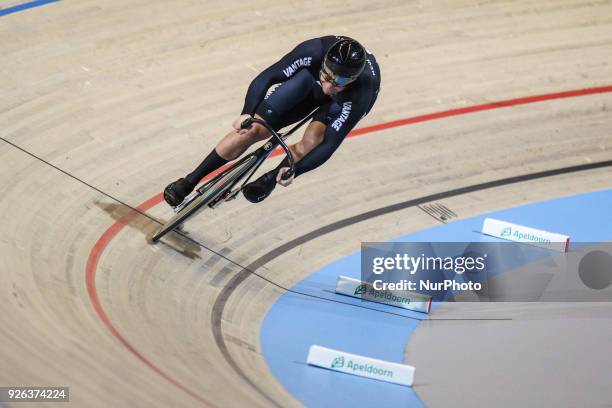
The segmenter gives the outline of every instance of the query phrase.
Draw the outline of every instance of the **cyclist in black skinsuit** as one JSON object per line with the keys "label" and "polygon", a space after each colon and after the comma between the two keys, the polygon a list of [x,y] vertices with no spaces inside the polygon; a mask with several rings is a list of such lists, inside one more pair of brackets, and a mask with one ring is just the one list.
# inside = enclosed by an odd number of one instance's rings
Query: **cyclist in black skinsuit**
{"label": "cyclist in black skinsuit", "polygon": [[233,130],[227,134],[193,172],[167,186],[164,192],[165,201],[172,206],[178,206],[203,177],[239,156],[253,143],[267,139],[270,133],[262,126],[257,124],[246,130],[240,129],[240,123],[248,117],[257,117],[266,121],[276,130],[297,122],[304,118],[313,110],[317,109],[301,140],[289,147],[295,159],[295,175],[287,180],[281,178],[287,168],[287,158],[278,166],[244,187],[243,192],[248,201],[260,202],[272,192],[277,182],[286,187],[296,177],[321,165],[328,160],[354,126],[370,111],[376,100],[380,86],[380,71],[375,58],[356,41],[347,37],[335,36],[324,36],[303,42],[277,62],[258,75],[249,86],[241,114],[233,123]]}

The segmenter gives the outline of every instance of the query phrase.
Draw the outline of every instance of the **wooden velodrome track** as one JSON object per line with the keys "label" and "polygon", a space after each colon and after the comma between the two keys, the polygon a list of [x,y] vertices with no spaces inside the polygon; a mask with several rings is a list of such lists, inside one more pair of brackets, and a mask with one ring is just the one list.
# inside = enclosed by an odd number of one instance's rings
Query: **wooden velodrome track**
{"label": "wooden velodrome track", "polygon": [[[345,225],[341,220],[429,195],[514,176],[612,160],[612,65],[612,7],[609,1],[558,0],[501,2],[439,1],[296,2],[248,1],[63,1],[0,17],[0,166],[1,281],[0,286],[0,385],[70,385],[71,405],[87,407],[132,406],[209,407],[300,406],[273,377],[260,353],[259,328],[266,311],[286,288],[323,265],[358,249],[361,241],[385,240],[438,223],[414,204]],[[278,188],[266,202],[254,206],[241,199],[202,214],[187,225],[188,236],[172,235],[156,246],[145,240],[171,212],[156,196],[166,183],[185,174],[213,147],[240,111],[246,87],[255,75],[303,39],[328,34],[348,34],[360,40],[377,55],[382,71],[382,90],[375,108],[359,128],[427,114],[531,96],[597,88],[602,92],[547,100],[390,128],[347,140],[325,166],[300,178],[289,188]],[[460,194],[440,200],[461,218],[534,201],[610,187],[612,168],[603,166]],[[414,387],[427,405],[444,406],[444,391],[436,387],[433,372],[426,388]],[[19,2],[0,1],[3,9]],[[147,216],[133,212],[140,204]]]}

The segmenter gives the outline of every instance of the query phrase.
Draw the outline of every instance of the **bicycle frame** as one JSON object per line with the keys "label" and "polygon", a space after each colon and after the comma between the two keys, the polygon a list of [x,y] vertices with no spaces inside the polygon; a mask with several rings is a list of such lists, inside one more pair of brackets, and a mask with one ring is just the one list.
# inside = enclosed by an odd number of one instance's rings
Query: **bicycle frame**
{"label": "bicycle frame", "polygon": [[[284,140],[313,117],[314,111],[284,134],[279,134],[263,120],[252,118],[245,120],[240,127],[244,129],[250,127],[253,123],[257,123],[265,127],[272,135],[263,146],[242,158],[205,183],[185,198],[184,202],[175,208],[176,215],[163,225],[161,229],[152,237],[152,241],[156,242],[163,236],[203,209],[206,205],[212,208],[217,207],[223,201],[228,201],[234,199],[261,165],[280,144],[288,158],[290,170],[284,174],[284,178],[292,177],[294,170],[294,160],[290,150]],[[233,189],[243,178],[244,180],[239,188]]]}
{"label": "bicycle frame", "polygon": [[[277,133],[267,122],[254,118],[250,118],[246,120],[241,124],[241,128],[249,128],[253,123],[257,123],[265,127],[273,135],[266,142],[266,143],[255,151],[243,158],[234,165],[225,170],[227,171],[240,165],[252,157],[256,157],[255,162],[249,166],[245,174],[238,178],[231,184],[226,193],[219,196],[212,200],[208,205],[212,208],[217,207],[221,201],[228,201],[234,199],[237,195],[248,182],[252,176],[273,151],[280,145],[286,153],[289,163],[289,171],[284,175],[286,179],[293,175],[295,163],[291,152],[284,140],[292,134],[311,118],[315,113],[313,112],[297,124],[287,132],[282,134]],[[239,188],[232,190],[240,181],[246,174],[246,178]],[[207,184],[206,183],[199,190],[205,191]],[[219,176],[223,176],[224,172]]]}

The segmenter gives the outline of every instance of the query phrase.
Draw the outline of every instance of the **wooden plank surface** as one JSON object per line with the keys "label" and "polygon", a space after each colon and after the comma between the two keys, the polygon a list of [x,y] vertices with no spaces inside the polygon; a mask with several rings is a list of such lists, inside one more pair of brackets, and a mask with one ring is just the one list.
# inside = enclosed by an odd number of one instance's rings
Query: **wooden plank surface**
{"label": "wooden plank surface", "polygon": [[[240,199],[197,217],[187,227],[191,240],[173,237],[153,247],[145,239],[158,225],[145,216],[133,216],[100,255],[94,281],[99,304],[125,343],[121,342],[101,320],[92,300],[86,272],[92,249],[106,230],[133,208],[161,191],[165,184],[187,173],[218,142],[240,110],[248,83],[259,72],[304,39],[327,34],[346,34],[357,38],[376,54],[382,70],[382,91],[374,109],[360,127],[442,111],[515,98],[611,85],[612,9],[609,1],[476,2],[460,1],[299,2],[94,1],[64,1],[0,18],[0,166],[1,280],[0,359],[6,364],[0,375],[0,385],[51,384],[71,386],[71,406],[127,406],[300,406],[273,377],[260,353],[259,328],[266,311],[284,290],[317,268],[358,249],[361,241],[383,240],[438,224],[435,219],[414,206],[312,238],[258,267],[256,272],[281,287],[244,272],[243,268],[294,239],[343,219],[396,203],[473,184],[550,169],[612,159],[610,93],[515,106],[394,128],[347,140],[326,166],[299,178],[289,189],[278,188],[270,199],[257,206]],[[514,205],[609,187],[611,170],[603,168],[453,197],[442,201],[461,218]],[[162,204],[147,210],[149,216],[165,220],[171,212]]]}

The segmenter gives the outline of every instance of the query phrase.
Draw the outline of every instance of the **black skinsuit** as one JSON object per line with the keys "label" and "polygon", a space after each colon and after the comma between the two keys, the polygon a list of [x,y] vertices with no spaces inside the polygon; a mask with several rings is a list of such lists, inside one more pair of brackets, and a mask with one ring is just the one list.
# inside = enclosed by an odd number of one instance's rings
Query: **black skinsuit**
{"label": "black skinsuit", "polygon": [[[308,114],[317,109],[313,119],[327,125],[323,141],[296,163],[296,176],[316,168],[328,160],[354,126],[370,111],[377,97],[380,86],[380,71],[374,56],[368,52],[365,68],[357,80],[347,85],[344,90],[334,96],[328,96],[323,93],[319,79],[319,72],[326,52],[332,45],[344,37],[326,36],[305,41],[274,64],[262,72],[253,80],[248,89],[242,113],[252,115],[257,113],[277,130],[305,118]],[[280,84],[270,92],[270,86]]]}

